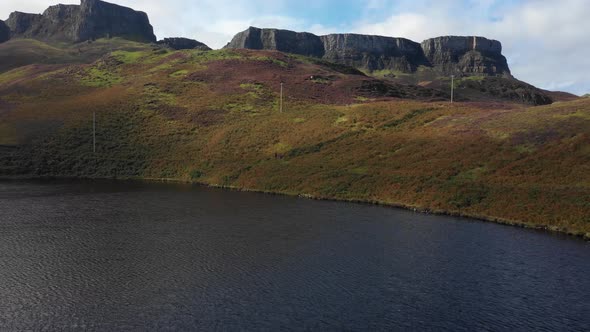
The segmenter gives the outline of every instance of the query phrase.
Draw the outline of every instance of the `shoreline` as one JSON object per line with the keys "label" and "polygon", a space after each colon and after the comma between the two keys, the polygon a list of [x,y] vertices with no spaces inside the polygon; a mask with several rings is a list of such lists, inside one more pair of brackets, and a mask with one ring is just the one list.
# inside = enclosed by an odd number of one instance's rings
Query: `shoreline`
{"label": "shoreline", "polygon": [[281,196],[296,197],[312,200],[350,203],[379,206],[406,210],[424,214],[464,218],[470,219],[478,221],[531,230],[540,231],[552,234],[560,234],[576,238],[590,242],[590,233],[576,232],[545,225],[536,225],[514,220],[484,215],[479,215],[466,213],[455,211],[435,210],[403,203],[395,203],[375,200],[349,199],[340,199],[333,197],[321,197],[308,194],[270,191],[248,188],[220,185],[203,182],[169,178],[151,178],[137,177],[115,178],[93,177],[59,176],[0,176],[0,181],[39,180],[100,180],[123,181],[133,181],[153,183],[167,183],[188,184],[197,185],[205,187],[240,192],[247,192]]}

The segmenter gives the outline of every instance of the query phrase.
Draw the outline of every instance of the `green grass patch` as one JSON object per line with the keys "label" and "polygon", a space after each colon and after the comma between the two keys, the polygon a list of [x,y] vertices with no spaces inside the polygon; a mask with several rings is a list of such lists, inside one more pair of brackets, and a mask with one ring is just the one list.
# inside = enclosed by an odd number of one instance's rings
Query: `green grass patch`
{"label": "green grass patch", "polygon": [[561,119],[565,119],[573,117],[579,118],[581,119],[590,120],[590,110],[587,110],[579,109],[576,111],[571,113],[563,114],[557,114],[556,113],[555,118]]}
{"label": "green grass patch", "polygon": [[221,49],[223,50],[217,50],[205,51],[197,50],[191,51],[191,61],[194,63],[205,63],[213,61],[227,60],[236,59],[242,59],[243,56],[236,52],[232,50],[227,50]]}
{"label": "green grass patch", "polygon": [[358,167],[351,170],[351,173],[357,175],[367,175],[369,171],[368,167],[364,166],[362,167]]}
{"label": "green grass patch", "polygon": [[464,81],[470,81],[481,82],[486,78],[485,76],[475,75],[476,76],[471,76],[465,77],[460,80]]}
{"label": "green grass patch", "polygon": [[184,77],[188,75],[189,71],[187,70],[178,70],[171,74],[170,73],[170,77],[177,78]]}
{"label": "green grass patch", "polygon": [[81,79],[81,83],[84,85],[94,87],[109,87],[116,84],[122,82],[122,77],[115,73],[109,70],[92,67],[85,74]]}
{"label": "green grass patch", "polygon": [[261,93],[264,89],[264,85],[259,83],[246,83],[244,84],[240,84],[240,87],[245,90],[253,92]]}
{"label": "green grass patch", "polygon": [[367,72],[366,74],[377,78],[393,78],[403,76],[409,76],[413,75],[409,73],[405,73],[401,71],[396,71],[385,69],[383,70],[379,70],[371,72]]}
{"label": "green grass patch", "polygon": [[141,58],[146,56],[146,53],[142,51],[132,51],[134,52],[126,51],[116,51],[112,53],[112,55],[116,59],[126,64],[131,64],[138,63]]}
{"label": "green grass patch", "polygon": [[385,128],[392,128],[397,127],[421,115],[431,112],[435,110],[434,108],[426,108],[422,109],[414,110],[405,115],[400,119],[397,119],[388,123],[383,126]]}
{"label": "green grass patch", "polygon": [[340,124],[345,123],[349,121],[348,117],[344,116],[341,116],[336,119],[335,124]]}
{"label": "green grass patch", "polygon": [[515,147],[515,148],[517,152],[523,154],[527,154],[534,153],[537,149],[534,145],[530,144],[522,144]]}
{"label": "green grass patch", "polygon": [[274,64],[278,65],[282,67],[288,67],[288,63],[284,61],[272,57],[262,56],[256,56],[249,59],[253,60],[258,61],[270,62]]}
{"label": "green grass patch", "polygon": [[232,103],[228,103],[224,105],[224,109],[233,112],[251,112],[255,110],[254,106],[248,103],[236,102]]}
{"label": "green grass patch", "polygon": [[272,153],[276,153],[283,154],[289,152],[292,148],[290,145],[285,143],[280,142],[272,146],[271,151]]}
{"label": "green grass patch", "polygon": [[20,67],[22,68],[17,68],[7,72],[0,74],[0,83],[4,83],[12,81],[21,78],[25,77],[29,72],[28,68],[24,67]]}
{"label": "green grass patch", "polygon": [[144,100],[146,104],[151,105],[157,105],[161,104],[172,105],[177,105],[176,96],[173,94],[161,91],[157,86],[151,84],[144,87]]}

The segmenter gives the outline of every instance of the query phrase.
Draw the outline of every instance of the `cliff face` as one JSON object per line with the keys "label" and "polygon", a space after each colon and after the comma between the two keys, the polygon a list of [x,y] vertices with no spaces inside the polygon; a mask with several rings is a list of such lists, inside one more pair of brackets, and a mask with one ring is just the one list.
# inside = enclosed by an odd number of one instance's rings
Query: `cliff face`
{"label": "cliff face", "polygon": [[120,6],[97,0],[82,0],[80,8],[80,18],[78,34],[78,41],[107,37],[113,37],[117,36],[132,40],[144,42],[155,42],[156,38],[153,32],[153,28],[150,23],[147,14],[143,12],[135,11],[129,8]]}
{"label": "cliff face", "polygon": [[212,50],[207,45],[198,41],[192,39],[175,37],[177,38],[166,38],[157,42],[158,44],[166,46],[175,50],[192,49],[196,49],[205,51]]}
{"label": "cliff face", "polygon": [[245,31],[237,34],[225,48],[236,48],[275,50],[283,52],[303,55],[307,56],[320,57],[324,55],[323,43],[319,37],[310,33],[299,33],[287,30],[269,29],[262,29],[251,27]]}
{"label": "cliff face", "polygon": [[422,44],[422,48],[427,59],[438,70],[446,74],[480,74],[496,76],[510,76],[510,70],[508,66],[506,58],[502,55],[502,46],[500,42],[495,40],[491,40],[481,37],[467,37],[447,36],[425,40]]}
{"label": "cliff face", "polygon": [[2,43],[10,39],[10,30],[8,26],[6,25],[4,21],[0,20],[0,43]]}
{"label": "cliff face", "polygon": [[74,42],[78,42],[106,37],[119,37],[142,42],[155,42],[156,39],[149,21],[147,14],[124,7],[97,0],[82,0],[80,5],[57,5],[49,7],[42,15],[16,12],[12,13],[6,22],[10,29],[12,36],[22,38],[32,38],[46,40],[56,40]]}
{"label": "cliff face", "polygon": [[391,70],[407,73],[413,73],[421,66],[429,67],[442,75],[458,74],[467,75],[510,76],[510,71],[505,57],[501,54],[502,48],[500,42],[480,37],[442,37],[426,40],[421,45],[408,39],[354,34],[335,34],[323,36],[318,36],[308,33],[298,33],[285,30],[251,28],[236,35],[226,48],[267,49],[322,58],[326,60],[348,65],[367,71]]}
{"label": "cliff face", "polygon": [[413,71],[420,65],[426,64],[426,60],[420,48],[420,44],[408,40],[388,37],[360,35],[356,34],[334,34],[320,37],[310,33],[299,33],[287,30],[269,29],[262,29],[251,27],[236,35],[225,48],[239,48],[272,50],[321,58],[329,61],[352,66],[370,71],[386,69],[405,71]]}
{"label": "cliff face", "polygon": [[386,69],[395,71],[412,72],[416,70],[419,65],[428,65],[419,44],[409,40],[400,38],[351,34],[334,34],[320,37],[323,43],[324,51],[324,59],[371,71],[382,70]]}
{"label": "cliff face", "polygon": [[36,34],[39,28],[39,22],[43,19],[42,15],[38,14],[33,14],[18,12],[12,12],[9,17],[5,22],[11,31],[11,35],[26,38],[30,38],[32,34]]}

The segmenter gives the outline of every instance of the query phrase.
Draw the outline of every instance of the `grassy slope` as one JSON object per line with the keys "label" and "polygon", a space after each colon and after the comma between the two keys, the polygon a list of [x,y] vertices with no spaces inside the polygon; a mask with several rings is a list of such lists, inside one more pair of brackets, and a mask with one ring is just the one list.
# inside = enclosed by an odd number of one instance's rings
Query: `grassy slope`
{"label": "grassy slope", "polygon": [[34,64],[60,64],[83,63],[91,63],[108,53],[117,50],[132,51],[149,49],[150,45],[138,43],[118,38],[111,39],[100,39],[90,43],[68,44],[63,44],[57,43],[49,44],[45,42],[31,39],[13,39],[0,44],[0,73],[8,71],[25,65]]}
{"label": "grassy slope", "polygon": [[[18,146],[18,149],[0,149],[0,174],[38,176],[132,177],[183,180],[231,187],[335,199],[369,201],[501,220],[590,236],[590,100],[582,99],[540,107],[528,107],[506,104],[450,104],[375,97],[363,87],[368,78],[347,73],[304,59],[271,52],[241,51],[187,51],[168,53],[146,50],[138,52],[118,52],[91,65],[49,66],[27,66],[0,75],[0,145]],[[278,113],[278,89],[281,80],[287,82],[286,112]],[[92,154],[92,112],[96,112],[98,120],[98,154]]]}

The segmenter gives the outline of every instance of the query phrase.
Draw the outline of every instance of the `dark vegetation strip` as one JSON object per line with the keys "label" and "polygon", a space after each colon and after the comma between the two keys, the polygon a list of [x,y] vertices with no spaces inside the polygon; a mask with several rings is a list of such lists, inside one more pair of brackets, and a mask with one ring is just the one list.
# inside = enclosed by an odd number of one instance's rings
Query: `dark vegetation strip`
{"label": "dark vegetation strip", "polygon": [[397,127],[403,124],[404,123],[408,122],[414,118],[427,113],[437,110],[437,108],[423,108],[425,109],[420,109],[414,110],[407,114],[403,117],[400,119],[395,120],[383,125],[383,128],[390,128]]}
{"label": "dark vegetation strip", "polygon": [[326,146],[348,138],[358,136],[365,131],[358,131],[356,132],[348,132],[335,138],[322,142],[315,144],[293,149],[287,154],[287,158],[292,158],[309,154],[313,153],[317,153],[321,151]]}

